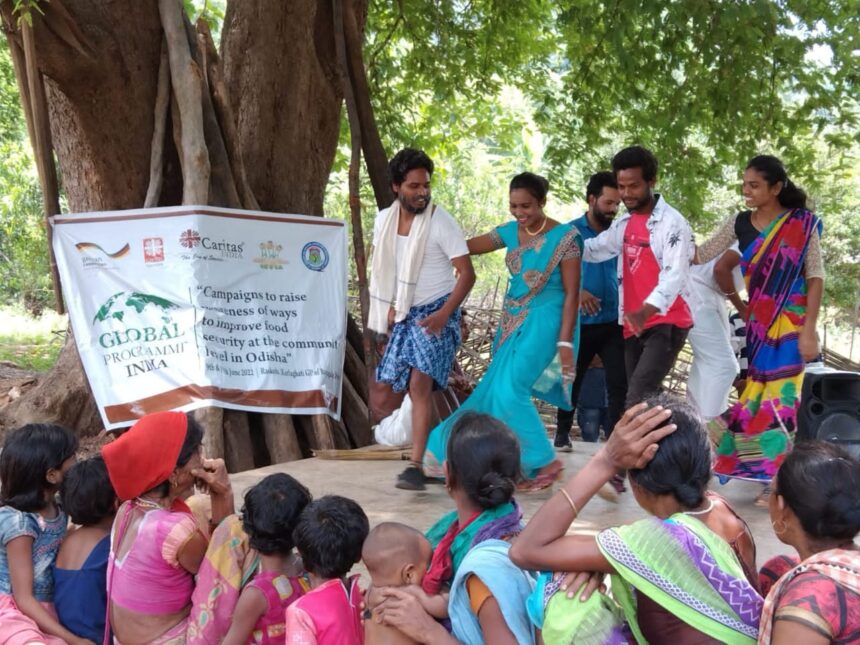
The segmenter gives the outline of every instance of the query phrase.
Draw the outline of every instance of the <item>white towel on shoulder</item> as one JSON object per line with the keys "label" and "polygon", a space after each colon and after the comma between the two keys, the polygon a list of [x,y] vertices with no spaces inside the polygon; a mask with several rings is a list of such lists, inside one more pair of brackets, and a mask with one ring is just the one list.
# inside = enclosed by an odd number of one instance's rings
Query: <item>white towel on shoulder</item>
{"label": "white towel on shoulder", "polygon": [[369,328],[379,333],[388,333],[388,313],[391,306],[395,306],[395,323],[404,320],[413,302],[416,285],[423,260],[426,243],[430,229],[431,218],[435,208],[431,201],[422,213],[416,214],[413,220],[404,251],[406,257],[402,259],[400,275],[397,274],[396,263],[397,235],[400,210],[400,202],[396,200],[383,214],[383,220],[380,230],[379,239],[374,240],[373,256],[371,262]]}

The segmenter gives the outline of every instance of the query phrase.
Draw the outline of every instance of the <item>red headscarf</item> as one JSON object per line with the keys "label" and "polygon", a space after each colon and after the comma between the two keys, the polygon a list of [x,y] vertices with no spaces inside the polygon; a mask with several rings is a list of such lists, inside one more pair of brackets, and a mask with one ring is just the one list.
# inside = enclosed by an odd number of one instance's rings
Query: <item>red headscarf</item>
{"label": "red headscarf", "polygon": [[187,416],[180,412],[158,412],[143,417],[126,432],[114,441],[102,447],[101,452],[107,468],[110,480],[118,497],[123,501],[132,499],[151,489],[167,480],[176,467],[180,452],[187,433]]}

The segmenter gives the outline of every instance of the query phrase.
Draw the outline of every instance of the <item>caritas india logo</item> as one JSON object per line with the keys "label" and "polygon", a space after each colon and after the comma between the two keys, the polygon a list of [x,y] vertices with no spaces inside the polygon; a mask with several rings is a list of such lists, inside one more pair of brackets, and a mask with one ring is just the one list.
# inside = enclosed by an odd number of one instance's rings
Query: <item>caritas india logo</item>
{"label": "caritas india logo", "polygon": [[143,239],[144,263],[160,263],[164,261],[164,248],[162,238],[158,237],[152,237]]}
{"label": "caritas india logo", "polygon": [[189,229],[180,234],[180,244],[185,248],[192,249],[200,245],[201,238],[198,232],[192,229]]}

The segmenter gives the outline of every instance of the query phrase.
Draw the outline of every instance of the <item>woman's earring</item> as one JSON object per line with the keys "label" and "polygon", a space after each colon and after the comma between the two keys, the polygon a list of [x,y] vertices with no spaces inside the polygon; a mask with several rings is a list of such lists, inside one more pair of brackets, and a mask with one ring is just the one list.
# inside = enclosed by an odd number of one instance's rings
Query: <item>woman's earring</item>
{"label": "woman's earring", "polygon": [[[778,536],[784,534],[787,529],[786,523],[782,520],[776,520],[772,522],[772,526],[774,533]],[[778,529],[778,524],[780,526]]]}

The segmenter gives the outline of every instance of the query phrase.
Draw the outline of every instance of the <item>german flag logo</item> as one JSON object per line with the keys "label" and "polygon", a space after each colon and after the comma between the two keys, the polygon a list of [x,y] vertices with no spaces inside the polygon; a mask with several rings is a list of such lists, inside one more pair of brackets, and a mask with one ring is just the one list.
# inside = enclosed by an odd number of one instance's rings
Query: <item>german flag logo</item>
{"label": "german flag logo", "polygon": [[117,251],[113,253],[109,253],[97,244],[88,242],[80,242],[75,245],[77,250],[82,253],[92,249],[97,250],[106,256],[115,259],[122,258],[130,252],[130,245],[127,243]]}

